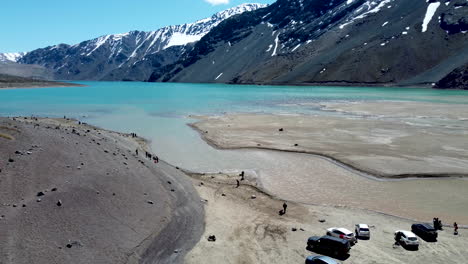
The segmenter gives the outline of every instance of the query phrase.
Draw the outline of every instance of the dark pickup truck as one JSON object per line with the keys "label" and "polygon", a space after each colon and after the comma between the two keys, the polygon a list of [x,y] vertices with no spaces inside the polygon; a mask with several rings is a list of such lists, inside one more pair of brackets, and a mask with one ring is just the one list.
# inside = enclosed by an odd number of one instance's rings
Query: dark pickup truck
{"label": "dark pickup truck", "polygon": [[347,240],[330,236],[324,236],[320,237],[316,236],[313,236],[308,239],[307,244],[309,250],[311,250],[329,255],[338,256],[342,256],[347,255],[351,247],[350,242]]}

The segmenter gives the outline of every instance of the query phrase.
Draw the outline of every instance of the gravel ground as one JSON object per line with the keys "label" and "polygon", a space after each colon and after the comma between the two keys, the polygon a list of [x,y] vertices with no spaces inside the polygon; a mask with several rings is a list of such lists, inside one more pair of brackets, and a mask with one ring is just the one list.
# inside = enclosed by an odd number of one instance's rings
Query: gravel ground
{"label": "gravel ground", "polygon": [[[0,238],[0,263],[182,263],[185,255],[199,239],[204,229],[204,210],[188,176],[162,161],[156,164],[144,157],[145,144],[143,140],[123,134],[102,130],[65,119],[0,118]],[[134,154],[136,147],[140,149],[139,155]]]}

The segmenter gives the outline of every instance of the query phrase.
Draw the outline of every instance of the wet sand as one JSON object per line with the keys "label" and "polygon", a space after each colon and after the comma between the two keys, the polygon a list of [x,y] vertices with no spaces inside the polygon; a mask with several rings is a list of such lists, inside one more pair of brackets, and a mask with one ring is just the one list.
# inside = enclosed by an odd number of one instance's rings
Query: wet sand
{"label": "wet sand", "polygon": [[[354,208],[363,208],[426,222],[437,216],[451,222],[455,221],[468,224],[468,197],[466,193],[468,181],[465,177],[440,178],[435,176],[457,176],[464,175],[468,165],[459,154],[448,153],[455,156],[436,159],[421,158],[417,161],[425,163],[416,166],[403,156],[394,157],[381,148],[380,156],[364,143],[357,141],[342,142],[340,137],[330,127],[341,126],[347,129],[355,129],[351,126],[353,120],[346,121],[337,117],[275,116],[271,115],[228,115],[228,116],[205,118],[193,125],[207,142],[217,147],[231,151],[262,152],[266,160],[270,160],[269,166],[260,164],[258,170],[251,174],[259,183],[259,187],[280,198],[308,204],[339,205]],[[352,165],[347,166],[322,156],[307,154],[300,152],[321,153],[320,147],[331,149],[329,142],[335,149],[324,154],[342,160],[343,152],[355,150]],[[398,174],[382,174],[372,175],[373,170],[367,170],[371,175],[362,173],[352,167],[364,170],[369,163],[375,168],[379,165]],[[419,141],[414,149],[408,149],[416,154],[419,146],[423,149],[428,146]],[[407,176],[425,176],[429,179],[399,179]],[[451,164],[457,165],[450,167],[455,172],[447,173],[441,169],[447,169]],[[316,136],[313,131],[319,131],[324,136]],[[381,177],[398,175],[398,179]],[[445,141],[434,141],[434,144],[444,144]],[[357,120],[358,124],[366,123],[366,120]],[[270,149],[278,149],[284,151],[275,151]],[[403,163],[407,166],[396,166]],[[281,133],[278,128],[284,128]],[[449,138],[453,143],[455,138]],[[453,163],[446,163],[449,159]],[[425,169],[421,173],[418,169]],[[411,138],[417,139],[418,135]]]}
{"label": "wet sand", "polygon": [[[334,226],[343,227],[353,231],[356,223],[367,223],[371,228],[371,240],[361,240],[351,249],[350,254],[343,263],[381,263],[386,264],[403,263],[466,263],[468,259],[468,242],[464,237],[467,229],[460,229],[460,236],[453,236],[451,227],[439,232],[438,242],[432,243],[420,240],[421,244],[418,251],[409,251],[399,246],[394,247],[393,232],[400,229],[409,230],[413,222],[409,220],[364,210],[327,206],[315,206],[289,202],[286,215],[281,216],[277,213],[282,207],[283,201],[259,191],[256,187],[255,181],[244,180],[239,188],[235,188],[235,179],[240,179],[236,174],[201,174],[193,175],[197,190],[202,198],[207,200],[205,204],[206,220],[206,228],[201,240],[197,245],[186,257],[186,264],[207,263],[303,263],[307,255],[318,255],[306,249],[306,242],[309,237],[315,235],[325,235],[326,229]],[[216,242],[210,242],[207,238],[212,235],[216,236]],[[325,219],[324,223],[318,222]],[[252,199],[253,194],[256,198]]]}
{"label": "wet sand", "polygon": [[[163,162],[155,164],[144,157],[145,142],[141,139],[84,125],[72,120],[58,119],[0,118],[0,244],[0,263],[182,263],[185,255],[195,244],[203,231],[203,208],[189,178],[183,172]],[[135,148],[140,148],[140,155],[135,155]]]}

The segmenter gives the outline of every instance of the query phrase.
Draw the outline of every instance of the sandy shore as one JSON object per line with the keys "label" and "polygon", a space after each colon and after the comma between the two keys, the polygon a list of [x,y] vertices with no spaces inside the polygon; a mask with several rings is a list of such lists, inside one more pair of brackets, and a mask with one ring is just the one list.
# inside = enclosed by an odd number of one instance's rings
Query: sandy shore
{"label": "sandy shore", "polygon": [[466,130],[462,128],[456,129],[449,129],[442,127],[421,127],[394,121],[385,121],[373,119],[349,118],[330,116],[248,115],[239,114],[208,118],[202,118],[202,122],[195,123],[194,127],[200,131],[210,133],[202,133],[205,139],[217,146],[231,149],[248,147],[318,154],[332,158],[354,168],[377,176],[390,177],[468,176],[468,144]]}
{"label": "sandy shore", "polygon": [[[182,263],[185,255],[198,240],[203,231],[203,207],[190,179],[182,172],[163,162],[155,164],[144,158],[144,142],[140,139],[136,140],[128,135],[103,130],[63,119],[14,119],[0,118],[0,247],[0,263]],[[135,155],[135,148],[140,148],[140,156]]]}
{"label": "sandy shore", "polygon": [[[403,156],[395,157],[382,146],[379,152],[370,145],[357,140],[345,142],[330,127],[335,126],[350,130],[356,127],[342,118],[332,117],[280,116],[266,115],[230,115],[219,117],[203,118],[194,125],[204,139],[214,146],[224,149],[248,148],[243,150],[257,153],[263,150],[262,155],[272,161],[270,165],[261,167],[252,174],[258,181],[261,188],[283,199],[314,205],[340,205],[371,210],[423,221],[429,221],[434,217],[439,217],[450,222],[468,223],[468,197],[466,193],[468,182],[467,178],[439,178],[386,181],[368,174],[363,174],[352,168],[357,167],[372,174],[373,170],[364,169],[369,164],[376,168],[378,164],[389,170],[412,170],[412,174],[377,174],[377,176],[456,176],[465,175],[467,164],[458,152],[447,152],[452,158],[447,157],[431,158],[420,164]],[[324,154],[342,161],[343,153],[353,153],[353,162],[345,161],[350,163],[351,167],[338,163],[331,159],[303,153],[321,153],[325,147],[331,151]],[[414,136],[415,147],[407,150],[418,154],[418,148],[425,149],[428,145],[425,138]],[[447,141],[456,143],[455,139],[449,137],[443,140],[431,139],[432,144],[443,144]],[[458,173],[444,173],[443,169],[449,167]],[[365,120],[357,120],[357,124],[364,124]],[[435,146],[434,151],[444,152]],[[428,170],[422,173],[416,169]],[[433,168],[440,169],[437,174]],[[278,128],[284,128],[281,133]]]}
{"label": "sandy shore", "polygon": [[[468,241],[464,238],[466,230],[461,230],[459,236],[453,236],[451,227],[439,232],[438,242],[432,243],[422,241],[418,251],[409,251],[399,246],[394,247],[393,232],[399,229],[409,230],[413,222],[408,220],[368,211],[342,207],[316,206],[288,202],[288,210],[286,215],[279,216],[278,212],[282,207],[282,201],[261,192],[255,187],[255,181],[243,181],[239,188],[235,188],[235,179],[239,179],[238,175],[215,174],[194,175],[194,183],[201,197],[206,200],[205,206],[206,216],[206,230],[201,240],[197,245],[186,257],[186,263],[192,264],[207,263],[303,263],[307,255],[318,255],[306,249],[306,242],[308,237],[314,235],[324,235],[327,228],[335,226],[347,228],[354,231],[354,225],[358,223],[368,223],[371,227],[371,239],[358,242],[351,250],[350,255],[343,263],[386,263],[390,264],[399,263],[468,263]],[[216,236],[216,242],[211,242],[206,239],[212,235]],[[318,220],[326,220],[323,224]],[[253,194],[256,198],[252,199]]]}

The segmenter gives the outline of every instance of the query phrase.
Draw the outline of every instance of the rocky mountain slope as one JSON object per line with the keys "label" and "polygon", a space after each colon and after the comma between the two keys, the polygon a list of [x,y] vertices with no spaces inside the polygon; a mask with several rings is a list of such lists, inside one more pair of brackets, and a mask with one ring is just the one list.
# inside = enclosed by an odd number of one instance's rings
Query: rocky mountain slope
{"label": "rocky mountain slope", "polygon": [[23,64],[35,64],[43,66],[54,71],[54,78],[65,80],[147,80],[155,68],[177,61],[184,52],[190,47],[189,43],[198,41],[212,29],[224,20],[231,17],[248,11],[252,11],[265,6],[260,4],[244,4],[218,13],[209,18],[203,19],[190,24],[171,26],[148,32],[140,31],[133,31],[122,34],[106,35],[74,45],[61,44],[32,51],[26,54],[17,61]]}
{"label": "rocky mountain slope", "polygon": [[464,89],[468,90],[468,63],[456,69],[455,69],[446,76],[436,83],[435,88],[445,89],[453,88],[458,89]]}
{"label": "rocky mountain slope", "polygon": [[452,71],[468,62],[468,0],[448,0],[444,1],[424,0],[330,0],[279,0],[270,6],[226,20],[197,42],[191,51],[183,55],[177,63],[156,69],[151,76],[150,81],[194,82],[214,82],[248,84],[293,84],[298,85],[317,84],[364,85],[431,85]]}

